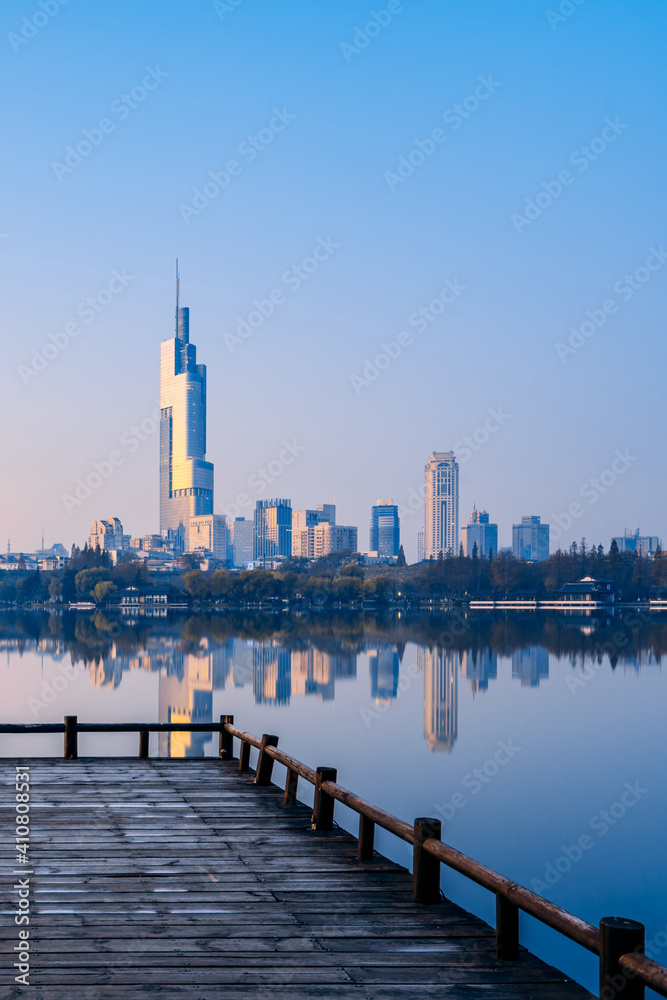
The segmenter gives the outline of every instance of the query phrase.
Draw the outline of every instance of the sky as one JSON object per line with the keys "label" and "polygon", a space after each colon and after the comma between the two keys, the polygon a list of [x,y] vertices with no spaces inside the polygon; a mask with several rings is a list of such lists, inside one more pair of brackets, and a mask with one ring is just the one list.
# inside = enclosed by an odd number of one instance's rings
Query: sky
{"label": "sky", "polygon": [[500,545],[511,545],[511,524],[534,513],[552,523],[552,549],[579,539],[606,546],[626,528],[664,536],[665,455],[659,402],[665,367],[663,323],[667,284],[665,215],[664,42],[667,11],[657,0],[634,4],[609,1],[392,0],[278,4],[263,0],[99,4],[80,0],[6,0],[0,12],[0,78],[3,87],[4,155],[0,163],[0,245],[4,326],[1,389],[0,547],[32,552],[41,541],[84,544],[93,519],[117,516],[133,536],[158,531],[159,343],[173,334],[175,258],[181,261],[181,304],[190,306],[190,336],[208,370],[208,459],[215,463],[215,511],[250,517],[258,497],[290,497],[295,509],[336,501],[339,523],[359,525],[359,548],[367,548],[370,506],[389,497],[403,507],[402,538],[408,560],[415,560],[424,466],[430,452],[454,449],[459,457],[461,524],[475,504],[499,524]]}

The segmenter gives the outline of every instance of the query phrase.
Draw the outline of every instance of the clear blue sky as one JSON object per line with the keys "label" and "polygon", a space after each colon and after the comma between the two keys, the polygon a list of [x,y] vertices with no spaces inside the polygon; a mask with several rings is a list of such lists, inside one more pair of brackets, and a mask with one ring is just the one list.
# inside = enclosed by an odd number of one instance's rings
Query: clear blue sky
{"label": "clear blue sky", "polygon": [[[499,523],[501,544],[509,544],[512,522],[531,512],[550,520],[577,502],[582,512],[561,539],[605,543],[627,526],[664,536],[665,453],[659,403],[665,368],[664,326],[667,268],[659,253],[665,230],[665,4],[587,0],[560,21],[546,15],[557,3],[406,0],[364,35],[354,34],[389,4],[350,0],[313,4],[244,0],[220,4],[71,0],[50,17],[35,2],[7,0],[0,13],[0,71],[4,94],[0,224],[3,285],[1,544],[28,551],[45,539],[82,543],[94,518],[117,515],[133,535],[158,528],[158,434],[137,441],[132,426],[149,427],[158,396],[159,341],[173,333],[173,259],[181,258],[182,303],[191,307],[191,335],[209,372],[208,458],[216,464],[216,510],[245,494],[291,497],[295,508],[336,500],[340,522],[360,525],[360,547],[367,547],[370,506],[382,496],[403,504],[420,485],[429,451],[450,449],[467,434],[489,439],[461,465],[461,521],[476,502]],[[90,496],[68,512],[62,498],[116,450],[122,461]],[[367,386],[350,379],[404,330],[413,337]],[[257,469],[279,461],[284,441],[297,443],[298,456],[262,494],[247,481]],[[71,324],[80,332],[36,375],[25,374],[37,351]],[[273,292],[280,303],[249,338],[234,344],[238,323]],[[422,330],[408,319],[441,293],[447,279],[461,292]],[[232,160],[227,186],[195,215],[183,207]],[[587,318],[587,309],[605,324],[567,353],[557,350]],[[605,491],[580,492],[628,448],[631,460],[621,473],[607,473]],[[322,260],[303,283],[286,274],[319,246]],[[414,559],[421,512],[402,523],[406,554]],[[87,129],[96,143],[78,165],[65,151],[83,141]],[[78,305],[112,283],[116,294],[101,294],[94,320]],[[509,417],[490,435],[482,429],[490,408]],[[526,201],[542,194],[525,222]]]}

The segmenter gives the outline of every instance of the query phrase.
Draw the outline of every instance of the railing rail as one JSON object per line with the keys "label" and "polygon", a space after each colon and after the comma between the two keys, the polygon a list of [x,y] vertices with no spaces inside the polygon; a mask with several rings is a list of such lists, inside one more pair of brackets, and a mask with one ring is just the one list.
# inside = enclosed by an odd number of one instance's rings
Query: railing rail
{"label": "railing rail", "polygon": [[528,914],[598,956],[600,961],[600,997],[604,1000],[642,1000],[645,985],[667,998],[667,969],[644,955],[645,930],[643,924],[623,918],[609,917],[601,919],[599,929],[448,845],[441,839],[441,821],[427,816],[416,819],[413,826],[375,806],[337,783],[337,771],[329,767],[312,768],[278,749],[278,736],[264,734],[261,739],[234,726],[234,716],[220,716],[220,723],[79,723],[76,716],[66,716],[63,724],[0,724],[0,734],[31,734],[64,733],[64,758],[76,759],[78,755],[78,733],[139,732],[139,757],[148,758],[150,732],[208,732],[220,734],[220,760],[233,760],[234,738],[240,741],[239,770],[248,771],[251,747],[260,751],[254,780],[256,785],[269,785],[275,762],[286,767],[287,775],[283,802],[287,806],[296,805],[299,777],[316,787],[312,821],[313,828],[324,831],[332,829],[335,801],[340,802],[359,815],[358,858],[370,862],[374,855],[374,832],[377,825],[413,846],[413,894],[416,901],[424,904],[435,903],[441,899],[440,878],[441,863],[465,876],[496,895],[496,948],[499,959],[513,961],[519,957],[519,911]]}

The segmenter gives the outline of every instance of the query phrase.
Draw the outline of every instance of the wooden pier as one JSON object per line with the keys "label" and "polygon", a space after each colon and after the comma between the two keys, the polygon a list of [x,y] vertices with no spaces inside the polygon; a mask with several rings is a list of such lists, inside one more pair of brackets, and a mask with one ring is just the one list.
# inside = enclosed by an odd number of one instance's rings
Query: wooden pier
{"label": "wooden pier", "polygon": [[[257,1000],[448,998],[452,1000],[584,1000],[592,995],[518,945],[518,910],[545,906],[540,918],[601,955],[602,978],[623,973],[613,997],[623,1000],[641,998],[646,977],[665,995],[665,970],[638,954],[627,955],[627,943],[641,924],[604,922],[601,931],[495,874],[498,920],[496,931],[440,895],[440,862],[462,870],[465,862],[477,867],[469,876],[484,885],[488,870],[443,844],[429,819],[407,825],[340,788],[331,769],[313,770],[279,752],[275,736],[259,739],[237,730],[227,716],[216,729],[220,732],[220,759],[147,758],[148,736],[140,736],[141,758],[78,758],[77,732],[99,728],[64,724],[69,759],[4,759],[2,763],[2,855],[5,890],[2,906],[0,996],[9,1000],[31,993],[39,1000],[138,1000],[145,997]],[[11,955],[17,936],[10,893],[15,865],[13,795],[16,767],[30,767],[30,987],[14,983]],[[373,851],[373,831],[378,824],[415,845],[415,875]],[[359,839],[334,826],[333,811],[337,799],[360,811]],[[299,777],[315,783],[315,810],[295,801]],[[269,782],[275,760],[288,767],[285,790]],[[260,749],[256,770],[249,770],[249,747]],[[238,758],[232,756],[234,736],[242,740]],[[449,857],[437,857],[440,844]]]}

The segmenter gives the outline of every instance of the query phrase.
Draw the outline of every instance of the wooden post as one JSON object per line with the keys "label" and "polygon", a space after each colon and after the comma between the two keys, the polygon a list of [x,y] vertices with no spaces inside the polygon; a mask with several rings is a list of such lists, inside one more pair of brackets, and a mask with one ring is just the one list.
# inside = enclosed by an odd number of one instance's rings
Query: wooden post
{"label": "wooden post", "polygon": [[622,955],[630,953],[644,954],[645,926],[633,920],[615,917],[607,917],[600,920],[600,980],[599,995],[602,1000],[644,1000],[644,985],[639,979],[621,969],[618,961]]}
{"label": "wooden post", "polygon": [[142,729],[139,734],[140,738],[139,743],[139,757],[142,759],[149,759],[149,746],[150,732],[146,729]]}
{"label": "wooden post", "polygon": [[65,729],[64,740],[64,755],[65,759],[78,759],[78,739],[77,716],[64,716]]}
{"label": "wooden post", "polygon": [[299,773],[289,768],[288,767],[284,795],[283,804],[287,806],[294,806],[297,801],[298,783]]}
{"label": "wooden post", "polygon": [[219,759],[231,760],[233,757],[233,736],[223,728],[227,724],[234,725],[234,715],[220,715],[220,722],[221,728],[220,732],[219,753]]}
{"label": "wooden post", "polygon": [[434,904],[440,902],[440,861],[423,850],[423,842],[428,839],[441,839],[441,821],[435,818],[421,817],[414,820],[413,890],[414,901],[423,904]]}
{"label": "wooden post", "polygon": [[519,952],[519,908],[500,893],[496,893],[496,953],[498,958],[507,961],[517,961]]}
{"label": "wooden post", "polygon": [[374,843],[375,823],[366,816],[360,813],[359,822],[358,853],[358,859],[364,861],[369,861],[373,860],[374,854]]}
{"label": "wooden post", "polygon": [[248,771],[250,760],[250,744],[245,741],[241,740],[239,760],[239,771],[243,772]]}
{"label": "wooden post", "polygon": [[277,747],[279,740],[279,736],[263,734],[257,767],[254,782],[257,786],[267,786],[271,784],[271,780],[274,763],[274,759],[265,752],[266,747]]}
{"label": "wooden post", "polygon": [[335,800],[322,789],[322,783],[328,781],[337,782],[337,770],[329,767],[317,767],[316,772],[314,807],[312,817],[312,827],[319,831],[328,831],[333,829],[333,821]]}

